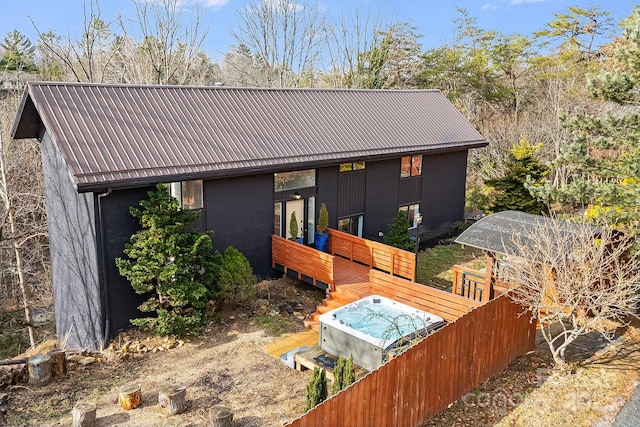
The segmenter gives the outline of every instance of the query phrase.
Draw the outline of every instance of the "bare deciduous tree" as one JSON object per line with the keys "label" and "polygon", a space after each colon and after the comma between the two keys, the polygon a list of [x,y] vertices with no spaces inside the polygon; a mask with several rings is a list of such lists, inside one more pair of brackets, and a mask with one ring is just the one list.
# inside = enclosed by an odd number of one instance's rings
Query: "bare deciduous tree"
{"label": "bare deciduous tree", "polygon": [[[383,15],[372,12],[370,8],[365,8],[357,6],[350,15],[341,14],[335,25],[328,27],[327,44],[327,51],[330,69],[325,78],[331,87],[342,88],[351,87],[358,88],[363,86],[360,81],[360,77],[357,72],[359,62],[364,54],[371,51],[379,42],[381,31],[388,26],[387,20]],[[355,81],[347,79],[350,74],[357,77]]]}
{"label": "bare deciduous tree", "polygon": [[41,72],[44,77],[63,80],[71,78],[80,82],[155,84],[190,84],[201,85],[210,83],[212,68],[211,62],[201,47],[208,31],[202,27],[202,10],[196,7],[192,15],[188,15],[185,3],[179,0],[162,0],[151,2],[140,0],[134,0],[136,11],[134,18],[129,22],[123,18],[103,19],[98,0],[85,0],[83,32],[77,40],[70,35],[63,37],[52,32],[41,33],[33,23],[39,35],[38,47],[42,63]]}
{"label": "bare deciduous tree", "polygon": [[[202,20],[203,14],[196,4],[195,12],[188,17],[185,2],[178,0],[159,0],[151,2],[143,0],[134,0],[136,11],[132,32],[141,34],[142,39],[138,47],[140,61],[131,61],[131,57],[127,57],[123,64],[129,64],[130,77],[129,81],[140,83],[171,84],[203,84],[202,72],[207,70],[201,66],[203,52],[201,47],[208,33],[207,29],[203,27]],[[143,67],[148,67],[152,74],[148,76]],[[127,33],[123,21],[123,31]],[[142,69],[134,65],[143,65]],[[197,71],[199,76],[193,76]]]}
{"label": "bare deciduous tree", "polygon": [[114,58],[118,50],[118,46],[121,41],[112,31],[115,21],[106,22],[102,18],[98,0],[91,0],[84,4],[84,13],[83,32],[79,40],[73,40],[70,35],[65,39],[51,32],[41,34],[33,20],[32,23],[39,35],[39,44],[56,57],[64,64],[67,70],[77,82],[108,82]]}
{"label": "bare deciduous tree", "polygon": [[237,29],[232,29],[231,33],[239,46],[246,46],[251,54],[257,55],[267,87],[296,87],[313,85],[313,78],[303,78],[304,75],[313,74],[317,67],[325,35],[326,18],[318,6],[307,2],[295,2],[288,0],[248,0],[238,14]]}
{"label": "bare deciduous tree", "polygon": [[565,363],[565,351],[577,338],[590,332],[600,332],[607,338],[612,338],[612,332],[630,316],[634,315],[640,298],[640,253],[634,250],[635,240],[607,227],[597,229],[585,223],[576,223],[564,221],[551,217],[539,222],[526,237],[520,234],[513,235],[511,243],[520,257],[501,267],[501,271],[515,286],[510,292],[511,298],[529,310],[540,323],[542,334],[547,342],[557,366],[562,367]]}
{"label": "bare deciduous tree", "polygon": [[0,266],[10,274],[2,279],[10,281],[8,285],[1,296],[5,300],[13,296],[14,289],[19,289],[18,297],[23,308],[31,345],[36,344],[36,332],[34,327],[33,310],[34,305],[51,305],[52,295],[49,277],[46,219],[44,207],[44,195],[38,145],[36,141],[23,141],[16,143],[8,137],[9,125],[12,121],[19,101],[19,91],[13,90],[3,93],[0,102],[0,260]]}

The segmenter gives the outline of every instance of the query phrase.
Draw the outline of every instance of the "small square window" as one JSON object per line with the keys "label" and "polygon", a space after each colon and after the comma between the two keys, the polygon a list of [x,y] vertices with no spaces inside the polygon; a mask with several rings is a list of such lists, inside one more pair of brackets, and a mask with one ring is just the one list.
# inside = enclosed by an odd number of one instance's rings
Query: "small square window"
{"label": "small square window", "polygon": [[340,172],[345,172],[352,171],[353,169],[353,164],[351,163],[344,163],[340,164]]}
{"label": "small square window", "polygon": [[176,198],[180,203],[180,207],[183,209],[199,209],[203,208],[203,180],[194,180],[192,181],[175,182],[167,184],[172,197]]}
{"label": "small square window", "polygon": [[422,174],[422,155],[417,155],[419,156],[412,156],[411,175],[412,176],[418,176]]}
{"label": "small square window", "polygon": [[401,158],[401,178],[404,178],[414,176],[420,176],[422,173],[422,155],[416,155],[414,156],[405,156]]}
{"label": "small square window", "polygon": [[354,162],[353,165],[353,170],[361,170],[365,169],[366,165],[365,162]]}
{"label": "small square window", "polygon": [[411,177],[411,158],[410,156],[406,156],[401,158],[401,178]]}

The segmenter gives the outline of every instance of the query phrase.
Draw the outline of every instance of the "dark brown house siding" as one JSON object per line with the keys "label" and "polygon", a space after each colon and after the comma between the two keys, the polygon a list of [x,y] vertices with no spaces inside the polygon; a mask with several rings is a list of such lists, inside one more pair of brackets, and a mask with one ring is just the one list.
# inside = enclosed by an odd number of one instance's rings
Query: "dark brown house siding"
{"label": "dark brown house siding", "polygon": [[407,205],[420,202],[422,194],[422,186],[423,176],[415,176],[413,177],[401,178],[400,180],[398,194],[399,201],[399,205]]}
{"label": "dark brown house siding", "polygon": [[365,213],[366,183],[366,169],[357,171],[343,172],[339,173],[338,182],[338,206],[337,217],[342,218]]}
{"label": "dark brown house siding", "polygon": [[423,174],[421,204],[420,209],[423,216],[423,234],[436,234],[440,231],[446,230],[457,221],[462,221],[464,216],[465,198],[467,155],[466,151],[455,152],[423,156]]}

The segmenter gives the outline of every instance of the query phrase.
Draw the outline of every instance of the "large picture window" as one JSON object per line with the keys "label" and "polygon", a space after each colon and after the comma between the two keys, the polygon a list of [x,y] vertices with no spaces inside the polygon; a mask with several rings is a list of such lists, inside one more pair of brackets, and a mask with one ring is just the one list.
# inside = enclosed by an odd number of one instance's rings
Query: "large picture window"
{"label": "large picture window", "polygon": [[274,173],[274,190],[277,191],[289,190],[315,186],[316,182],[316,174],[314,169],[306,170],[290,172],[278,173]]}
{"label": "large picture window", "polygon": [[402,157],[401,162],[401,178],[416,176],[420,176],[422,173],[422,155],[416,155],[414,156],[408,156]]}
{"label": "large picture window", "polygon": [[174,182],[167,185],[171,195],[179,201],[181,209],[199,209],[203,208],[203,184],[202,180],[195,180],[191,181]]}

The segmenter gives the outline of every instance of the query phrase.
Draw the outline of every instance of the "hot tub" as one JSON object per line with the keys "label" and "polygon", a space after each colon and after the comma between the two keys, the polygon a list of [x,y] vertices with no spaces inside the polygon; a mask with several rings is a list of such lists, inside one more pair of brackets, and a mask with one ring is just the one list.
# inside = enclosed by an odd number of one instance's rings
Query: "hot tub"
{"label": "hot tub", "polygon": [[427,335],[432,331],[447,324],[442,317],[414,308],[391,299],[376,295],[372,295],[323,314],[319,317],[320,327],[320,347],[327,353],[348,358],[351,354],[355,364],[371,371],[377,368],[386,361],[388,354],[393,354],[401,351],[419,338]]}

